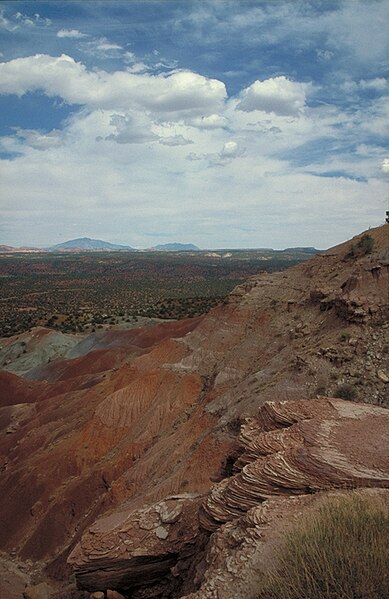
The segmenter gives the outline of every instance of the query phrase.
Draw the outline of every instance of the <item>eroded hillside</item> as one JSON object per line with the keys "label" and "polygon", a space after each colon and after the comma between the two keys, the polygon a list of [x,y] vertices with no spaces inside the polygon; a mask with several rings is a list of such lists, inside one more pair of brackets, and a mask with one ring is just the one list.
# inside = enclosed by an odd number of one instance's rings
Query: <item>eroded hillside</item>
{"label": "eroded hillside", "polygon": [[[63,581],[75,567],[79,585],[91,591],[115,588],[134,597],[171,597],[196,592],[202,597],[217,596],[202,590],[212,577],[207,570],[219,532],[236,520],[250,527],[244,518],[258,518],[267,497],[311,493],[338,485],[387,487],[389,474],[388,455],[377,465],[370,462],[367,453],[353,455],[352,447],[344,446],[343,424],[356,444],[364,445],[385,426],[389,404],[389,301],[389,226],[368,230],[369,248],[363,235],[284,272],[257,275],[235,289],[227,301],[204,317],[162,325],[148,330],[115,331],[91,337],[79,347],[70,341],[66,357],[57,357],[42,367],[27,356],[43,343],[24,339],[26,352],[14,358],[32,367],[23,370],[23,377],[11,372],[0,372],[2,477],[0,483],[1,549],[13,557],[35,565],[35,583],[46,578]],[[272,428],[255,429],[264,402],[286,401],[295,416],[287,415]],[[316,470],[295,465],[319,460],[312,447],[323,447],[323,434],[330,427],[338,430],[338,444],[322,452],[320,465],[328,467],[329,474],[321,485]],[[375,405],[363,410],[349,400]],[[11,356],[12,345],[22,341],[10,338],[6,345]],[[36,332],[38,339],[48,336],[40,330]],[[285,481],[283,493],[277,473]],[[270,469],[275,478],[262,473]],[[297,483],[290,472],[298,472]]]}

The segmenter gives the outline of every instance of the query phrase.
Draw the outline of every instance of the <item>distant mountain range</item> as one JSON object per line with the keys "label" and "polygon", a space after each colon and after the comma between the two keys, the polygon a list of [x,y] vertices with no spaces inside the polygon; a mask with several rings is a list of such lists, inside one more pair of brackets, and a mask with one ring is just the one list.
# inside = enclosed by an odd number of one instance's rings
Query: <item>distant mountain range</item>
{"label": "distant mountain range", "polygon": [[[84,237],[67,241],[47,248],[27,247],[16,247],[5,245],[0,245],[0,253],[22,252],[27,253],[34,253],[64,251],[74,252],[81,251],[134,251],[132,252],[142,251],[127,245],[121,245],[115,244],[101,240]],[[164,244],[159,244],[144,251],[188,252],[194,252],[203,251],[197,246],[190,243],[168,243]],[[276,251],[283,253],[300,253],[313,255],[322,251],[312,247],[293,247],[282,250],[273,250],[270,248],[253,248],[253,250]]]}
{"label": "distant mountain range", "polygon": [[175,251],[179,252],[186,251],[201,251],[200,248],[193,244],[187,243],[189,244],[173,243],[166,243],[168,244],[163,244],[157,245],[152,248],[153,250],[162,251]]}
{"label": "distant mountain range", "polygon": [[134,250],[131,246],[127,246],[114,244],[100,240],[92,239],[84,237],[72,240],[59,244],[47,248],[51,251],[68,250]]}
{"label": "distant mountain range", "polygon": [[[87,238],[79,238],[52,246],[48,249],[49,251],[84,250],[118,250],[137,251],[130,246],[119,245],[99,240]],[[166,244],[158,245],[150,249],[161,251],[175,251],[179,252],[186,251],[201,251],[195,244],[168,243]]]}

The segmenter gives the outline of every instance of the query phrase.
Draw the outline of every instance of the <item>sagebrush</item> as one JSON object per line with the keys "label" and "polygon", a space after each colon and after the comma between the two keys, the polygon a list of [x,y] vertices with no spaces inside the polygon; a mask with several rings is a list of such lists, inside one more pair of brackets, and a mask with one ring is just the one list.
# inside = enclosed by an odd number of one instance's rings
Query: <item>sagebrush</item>
{"label": "sagebrush", "polygon": [[269,576],[257,599],[389,599],[389,507],[383,500],[373,496],[367,497],[355,492],[326,499],[317,512],[304,520],[297,528],[287,535],[285,544],[280,551],[278,558],[278,567]]}

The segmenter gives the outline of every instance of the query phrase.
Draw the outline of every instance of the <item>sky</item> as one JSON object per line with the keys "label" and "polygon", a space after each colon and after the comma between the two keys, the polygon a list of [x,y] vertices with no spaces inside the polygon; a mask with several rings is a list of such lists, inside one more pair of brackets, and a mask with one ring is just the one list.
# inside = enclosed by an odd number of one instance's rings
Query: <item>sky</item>
{"label": "sky", "polygon": [[79,237],[90,237],[143,249],[168,242],[194,243],[201,248],[237,248],[309,246],[325,249],[368,229],[383,224],[388,206],[389,180],[388,122],[389,110],[389,2],[385,0],[246,0],[40,1],[0,1],[0,244],[43,247]]}

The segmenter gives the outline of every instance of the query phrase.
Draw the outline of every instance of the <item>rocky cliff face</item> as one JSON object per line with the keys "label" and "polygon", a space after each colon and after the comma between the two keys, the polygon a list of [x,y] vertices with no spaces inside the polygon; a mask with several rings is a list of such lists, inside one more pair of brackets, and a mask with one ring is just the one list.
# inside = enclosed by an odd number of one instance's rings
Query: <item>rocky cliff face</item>
{"label": "rocky cliff face", "polygon": [[[304,505],[306,496],[337,486],[388,487],[388,455],[378,462],[373,460],[382,450],[388,411],[380,406],[388,406],[389,226],[367,232],[374,241],[372,252],[365,254],[358,248],[360,237],[284,272],[258,275],[236,289],[226,303],[202,318],[163,325],[152,329],[113,333],[69,347],[67,359],[59,358],[44,366],[23,360],[32,366],[24,379],[11,372],[0,372],[0,454],[2,458],[0,548],[22,559],[32,561],[58,580],[75,570],[79,586],[92,590],[112,588],[132,593],[133,597],[182,596],[212,585],[218,543],[231,547],[231,561],[241,559],[232,546],[235,537],[256,552],[257,524],[271,505]],[[334,400],[329,397],[347,397],[373,406]],[[13,340],[7,340],[7,356],[11,353]]]}

